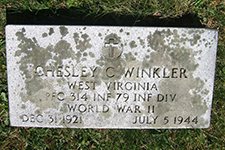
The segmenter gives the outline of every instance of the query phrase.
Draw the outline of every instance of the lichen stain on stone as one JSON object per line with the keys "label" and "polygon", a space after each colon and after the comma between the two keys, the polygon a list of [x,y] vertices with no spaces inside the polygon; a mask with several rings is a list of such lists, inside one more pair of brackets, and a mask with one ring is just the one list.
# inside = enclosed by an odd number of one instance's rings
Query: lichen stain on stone
{"label": "lichen stain on stone", "polygon": [[54,29],[52,28],[50,28],[49,31],[48,35],[49,34],[50,37],[54,32]]}
{"label": "lichen stain on stone", "polygon": [[200,30],[190,29],[190,31],[189,29],[187,33],[190,35],[194,33],[198,33],[201,34],[205,32],[205,30]]}
{"label": "lichen stain on stone", "polygon": [[[40,65],[42,66],[46,66],[47,61],[52,60],[53,60],[53,65],[61,64],[64,59],[69,59],[67,58],[76,59],[76,55],[70,46],[71,45],[64,40],[60,40],[55,46],[51,45],[48,45],[47,48],[40,47],[37,43],[37,41],[34,37],[32,38],[27,38],[25,34],[25,29],[22,29],[22,32],[16,32],[17,40],[21,43],[18,45],[19,51],[18,49],[15,53],[15,57],[20,57],[20,61],[18,62],[20,71],[24,77],[25,81],[25,84],[26,94],[22,93],[19,95],[21,96],[23,101],[25,102],[29,100],[30,101],[34,103],[39,107],[45,109],[52,107],[56,108],[57,110],[57,102],[54,104],[50,104],[43,99],[47,95],[42,95],[47,92],[42,90],[44,89],[48,90],[47,91],[52,89],[52,83],[47,82],[43,81],[40,77],[36,76],[34,76],[34,72],[29,69],[27,64],[32,64],[32,66],[36,66]],[[40,101],[38,101],[34,98],[35,96],[33,95],[37,95],[37,97],[40,97]]]}
{"label": "lichen stain on stone", "polygon": [[137,47],[137,43],[136,45],[135,41],[131,41],[129,44],[130,48],[134,48]]}
{"label": "lichen stain on stone", "polygon": [[48,36],[47,33],[43,33],[42,36],[44,38]]}
{"label": "lichen stain on stone", "polygon": [[37,109],[35,112],[35,114],[41,114],[42,113],[40,109]]}
{"label": "lichen stain on stone", "polygon": [[[201,88],[202,88],[203,85],[199,85],[201,81],[201,80],[190,78],[192,79],[186,79],[180,80],[172,79],[162,80],[159,85],[160,94],[161,93],[169,93],[176,94],[176,98],[175,98],[174,102],[162,102],[158,104],[162,103],[163,107],[162,108],[164,109],[159,109],[158,105],[157,107],[156,114],[172,116],[173,115],[173,110],[176,110],[176,112],[187,112],[186,114],[187,116],[192,115],[193,117],[197,116],[199,117],[203,114],[205,114],[208,109],[206,104],[203,104],[204,97],[201,96],[199,91],[197,90]],[[195,89],[196,87],[196,91],[193,91],[193,95],[189,93],[190,89]],[[168,112],[165,112],[164,110],[166,106],[170,106],[168,107],[170,108]],[[176,103],[175,105],[173,104]]]}
{"label": "lichen stain on stone", "polygon": [[169,112],[171,112],[171,106],[173,106],[173,104],[171,103],[163,104],[165,103],[159,103],[156,105],[154,106],[157,106],[157,110],[156,108],[154,114],[156,114],[161,117],[162,116],[170,116]]}
{"label": "lichen stain on stone", "polygon": [[39,108],[40,112],[42,112],[46,110],[52,108],[50,109],[55,109],[57,110],[60,103],[59,100],[49,97],[48,97],[46,93],[52,93],[50,92],[54,91],[52,85],[51,87],[51,83],[47,82],[43,83],[44,87],[32,95],[29,95],[22,93],[19,95],[22,97],[22,101],[24,102],[29,101],[33,103]]}
{"label": "lichen stain on stone", "polygon": [[[168,30],[164,30],[160,31],[158,30],[148,36],[148,44],[155,52],[151,52],[151,57],[149,63],[152,65],[160,65],[159,63],[163,64],[178,65],[186,68],[192,71],[193,71],[197,68],[198,64],[195,64],[195,60],[194,56],[196,55],[193,50],[180,45],[181,42],[189,40],[188,41],[193,44],[193,43],[199,39],[199,36],[194,36],[195,38],[188,39],[187,37],[182,37],[178,35],[177,30],[174,29],[172,32],[169,28]],[[170,37],[173,39],[170,43],[166,43],[165,39],[167,38]],[[146,64],[146,60],[144,61],[145,63],[143,64]]]}
{"label": "lichen stain on stone", "polygon": [[78,44],[79,38],[79,34],[78,33],[74,33],[74,37],[73,35],[74,41],[77,45]]}
{"label": "lichen stain on stone", "polygon": [[60,33],[62,36],[63,37],[67,35],[69,33],[67,28],[63,26],[61,26],[60,28],[59,26],[60,32]]}
{"label": "lichen stain on stone", "polygon": [[58,84],[58,86],[67,84],[67,80],[64,78],[60,78],[56,80]]}
{"label": "lichen stain on stone", "polygon": [[142,65],[143,68],[149,68],[153,66],[163,66],[168,67],[166,66],[171,66],[170,58],[167,54],[166,56],[166,51],[160,50],[162,51],[156,52],[154,52],[150,53],[150,56],[148,55],[147,54],[143,60]]}
{"label": "lichen stain on stone", "polygon": [[68,112],[67,104],[68,105],[67,103],[63,103],[60,109],[60,111],[63,115],[64,114]]}
{"label": "lichen stain on stone", "polygon": [[79,63],[81,61],[81,57],[82,55],[80,51],[79,51],[75,54],[77,63]]}
{"label": "lichen stain on stone", "polygon": [[35,37],[31,38],[33,39],[34,43],[37,43],[37,41]]}
{"label": "lichen stain on stone", "polygon": [[81,61],[87,61],[87,58],[82,58]]}
{"label": "lichen stain on stone", "polygon": [[140,45],[143,47],[141,48],[145,48],[145,41],[139,37],[138,37]]}
{"label": "lichen stain on stone", "polygon": [[23,119],[23,115],[20,115],[19,117],[22,121]]}
{"label": "lichen stain on stone", "polygon": [[[171,105],[171,110],[176,109],[181,111],[185,109],[189,110],[193,110],[192,114],[199,115],[203,114],[208,110],[207,106],[202,104],[205,98],[201,96],[201,91],[204,86],[204,82],[199,78],[194,78],[192,74],[197,68],[200,64],[196,63],[195,57],[198,53],[195,53],[193,49],[185,47],[179,44],[184,41],[190,42],[190,45],[196,45],[201,37],[195,32],[191,33],[193,35],[189,37],[181,37],[176,30],[166,30],[158,30],[153,33],[154,34],[150,33],[148,37],[148,45],[155,51],[150,53],[150,58],[145,57],[143,63],[143,68],[148,68],[152,66],[162,66],[171,68],[171,66],[174,68],[187,68],[188,78],[176,79],[170,78],[166,80],[161,80],[158,88],[161,93],[170,93],[177,94],[176,105]],[[166,43],[166,39],[170,38],[171,37],[171,41]],[[193,95],[190,94],[189,90],[193,90]],[[163,110],[158,109],[158,114]],[[175,106],[178,108],[174,108]],[[180,106],[180,108],[176,106]],[[173,92],[176,91],[176,93]],[[163,108],[164,110],[164,105]]]}
{"label": "lichen stain on stone", "polygon": [[21,107],[22,109],[26,109],[26,105],[22,104]]}
{"label": "lichen stain on stone", "polygon": [[26,80],[26,86],[27,88],[25,89],[30,88],[32,89],[27,90],[27,95],[31,95],[30,96],[38,92],[39,90],[44,88],[44,85],[43,85],[41,80],[37,78],[33,78],[36,80]]}
{"label": "lichen stain on stone", "polygon": [[206,89],[202,90],[201,94],[206,95],[210,94],[208,93],[210,92]]}
{"label": "lichen stain on stone", "polygon": [[95,54],[91,52],[89,52],[89,56],[93,58],[95,57]]}
{"label": "lichen stain on stone", "polygon": [[165,45],[165,38],[174,34],[170,31],[170,29],[166,30],[161,30],[163,31],[156,30],[152,35],[151,32],[147,38],[148,40],[148,46],[150,46],[153,50],[157,51],[162,50],[164,50],[168,48],[169,47]]}
{"label": "lichen stain on stone", "polygon": [[125,54],[127,53],[124,53],[125,58],[127,62],[135,61],[136,59],[136,58],[130,51],[129,53]]}
{"label": "lichen stain on stone", "polygon": [[179,48],[169,53],[169,55],[171,58],[172,64],[175,65],[179,65],[184,67],[190,71],[192,71],[196,70],[196,68],[200,65],[196,63],[195,62],[195,57],[196,53],[194,53],[192,49],[184,48],[186,47],[183,47]]}
{"label": "lichen stain on stone", "polygon": [[85,53],[84,51],[83,56],[86,57],[87,55],[86,51]]}
{"label": "lichen stain on stone", "polygon": [[190,42],[192,46],[197,44],[197,43],[201,37],[200,35],[196,34],[193,35],[193,40],[190,40]]}
{"label": "lichen stain on stone", "polygon": [[[101,114],[103,118],[104,117],[105,119],[109,119],[112,115],[113,114],[110,110],[109,108],[109,111],[107,113],[103,113]],[[112,109],[112,108],[111,107],[111,109]]]}
{"label": "lichen stain on stone", "polygon": [[70,43],[68,43],[68,42],[64,40],[60,40],[55,46],[53,51],[55,54],[55,56],[53,56],[53,60],[55,60],[58,64],[62,64],[62,60],[68,58],[73,58],[73,59],[75,58],[75,54],[71,47]]}
{"label": "lichen stain on stone", "polygon": [[104,59],[102,55],[100,58],[96,60],[96,64],[97,64],[102,67],[103,67],[104,63]]}
{"label": "lichen stain on stone", "polygon": [[[82,52],[86,50],[87,49],[92,47],[93,46],[89,43],[91,39],[89,37],[87,34],[83,34],[80,36],[77,32],[76,34],[75,32],[73,37],[76,44],[76,49],[80,50]],[[84,40],[80,40],[80,38],[81,38]]]}

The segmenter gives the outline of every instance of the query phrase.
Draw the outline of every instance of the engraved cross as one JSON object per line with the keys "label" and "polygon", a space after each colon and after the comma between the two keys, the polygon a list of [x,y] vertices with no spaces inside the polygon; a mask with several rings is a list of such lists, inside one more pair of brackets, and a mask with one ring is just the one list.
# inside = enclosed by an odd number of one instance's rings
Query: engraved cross
{"label": "engraved cross", "polygon": [[114,49],[117,48],[118,45],[117,44],[119,43],[118,40],[113,39],[115,38],[110,38],[106,41],[105,42],[105,47],[107,47],[109,49],[108,54],[109,57],[113,57],[114,55]]}

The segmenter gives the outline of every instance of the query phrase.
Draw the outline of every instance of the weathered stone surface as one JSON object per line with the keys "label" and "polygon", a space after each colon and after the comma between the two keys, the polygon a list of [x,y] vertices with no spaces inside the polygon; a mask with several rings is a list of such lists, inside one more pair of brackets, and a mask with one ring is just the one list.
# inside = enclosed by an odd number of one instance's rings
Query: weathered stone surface
{"label": "weathered stone surface", "polygon": [[69,26],[33,26],[7,25],[6,30],[7,60],[10,116],[10,122],[12,126],[76,128],[207,128],[210,124],[210,118],[215,68],[217,40],[217,31],[208,29],[180,28],[123,27]]}

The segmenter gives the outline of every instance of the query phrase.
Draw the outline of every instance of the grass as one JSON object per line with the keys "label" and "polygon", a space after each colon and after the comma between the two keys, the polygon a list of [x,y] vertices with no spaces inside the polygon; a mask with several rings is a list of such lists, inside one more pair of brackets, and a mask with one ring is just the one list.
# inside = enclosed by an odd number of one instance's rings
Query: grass
{"label": "grass", "polygon": [[[1,0],[0,5],[0,93],[0,148],[3,149],[225,149],[225,62],[225,2],[221,0],[186,0],[182,1],[174,0],[169,0],[165,1],[161,0],[78,0]],[[207,28],[216,28],[219,32],[219,37],[214,94],[211,122],[210,128],[206,129],[170,130],[137,130],[81,129],[66,129],[18,128],[9,126],[7,83],[5,40],[4,28],[6,24],[6,8],[13,10],[17,13],[27,10],[31,11],[36,10],[48,9],[57,14],[57,9],[68,9],[72,7],[75,8],[89,16],[95,16],[102,17],[108,14],[112,14],[124,16],[134,16],[138,18],[150,16],[155,16],[166,19],[173,19],[181,17],[187,14],[191,14],[198,17],[202,25]]]}

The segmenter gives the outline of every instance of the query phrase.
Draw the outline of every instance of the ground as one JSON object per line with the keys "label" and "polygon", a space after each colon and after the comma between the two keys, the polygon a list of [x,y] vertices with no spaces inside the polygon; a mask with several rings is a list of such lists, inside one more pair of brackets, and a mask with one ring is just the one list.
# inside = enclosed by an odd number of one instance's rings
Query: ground
{"label": "ground", "polygon": [[[182,1],[174,0],[169,0],[165,1],[159,0],[70,0],[1,0],[0,5],[0,99],[0,148],[3,149],[92,149],[225,149],[225,98],[225,52],[224,48],[225,44],[225,1],[215,0],[186,0]],[[79,129],[65,129],[19,128],[9,126],[8,100],[7,85],[7,73],[5,45],[5,33],[4,29],[6,24],[14,24],[62,24],[63,21],[66,24],[124,25],[155,26],[173,26],[213,28],[219,30],[219,39],[216,64],[216,71],[213,102],[211,121],[211,125],[208,129],[168,130],[139,130]],[[61,19],[55,19],[57,15]]]}

